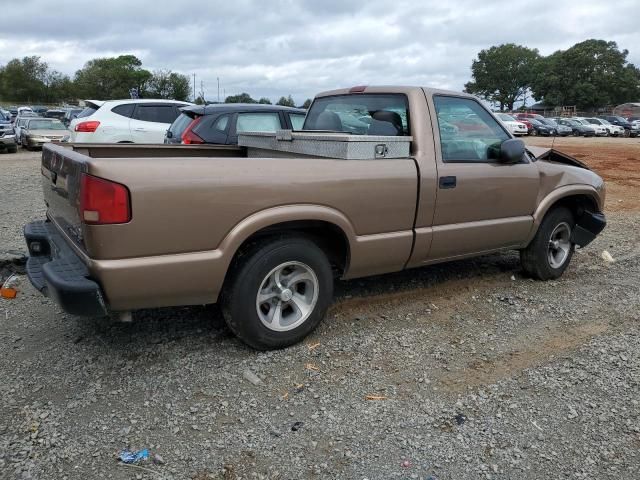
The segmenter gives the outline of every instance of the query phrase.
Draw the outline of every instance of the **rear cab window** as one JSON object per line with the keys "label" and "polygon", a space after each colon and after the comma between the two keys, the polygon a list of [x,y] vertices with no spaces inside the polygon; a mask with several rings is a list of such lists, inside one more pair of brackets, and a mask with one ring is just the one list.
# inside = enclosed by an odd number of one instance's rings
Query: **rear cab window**
{"label": "rear cab window", "polygon": [[494,162],[498,157],[501,143],[511,137],[493,116],[475,100],[467,98],[454,97],[435,95],[433,99],[436,110],[442,156],[443,162]]}
{"label": "rear cab window", "polygon": [[403,94],[348,94],[316,98],[312,104],[306,116],[303,129],[308,130],[333,131],[362,135],[410,136],[409,121],[409,110],[407,97]]}

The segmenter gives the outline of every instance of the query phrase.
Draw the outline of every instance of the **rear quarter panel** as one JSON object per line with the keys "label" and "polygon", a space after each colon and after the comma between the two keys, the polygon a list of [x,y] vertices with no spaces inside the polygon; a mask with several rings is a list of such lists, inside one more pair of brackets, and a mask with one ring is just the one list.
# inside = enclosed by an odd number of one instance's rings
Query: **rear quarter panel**
{"label": "rear quarter panel", "polygon": [[162,158],[111,158],[91,160],[88,167],[91,174],[125,184],[131,191],[132,219],[128,224],[84,227],[86,249],[90,257],[97,259],[118,259],[216,250],[236,225],[251,215],[271,208],[298,205],[312,205],[330,208],[346,218],[357,236],[363,236],[395,232],[406,232],[411,235],[415,210],[417,190],[416,167],[412,159],[350,161],[321,158]]}

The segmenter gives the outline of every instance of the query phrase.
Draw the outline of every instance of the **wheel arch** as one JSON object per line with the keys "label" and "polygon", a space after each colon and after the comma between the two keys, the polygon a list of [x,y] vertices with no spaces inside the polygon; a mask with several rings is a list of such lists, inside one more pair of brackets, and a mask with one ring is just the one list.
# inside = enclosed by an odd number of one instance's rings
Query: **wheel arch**
{"label": "wheel arch", "polygon": [[600,204],[598,192],[593,187],[586,185],[577,186],[573,185],[569,185],[555,190],[546,196],[539,204],[533,215],[533,223],[531,231],[525,245],[529,244],[535,235],[544,217],[550,210],[559,206],[564,206],[570,209],[577,218],[584,210],[590,210],[596,212],[602,211],[603,206]]}
{"label": "wheel arch", "polygon": [[268,237],[280,236],[293,233],[312,239],[326,254],[338,275],[343,275],[349,268],[352,248],[355,242],[356,235],[353,227],[344,214],[334,209],[328,207],[312,205],[292,205],[272,208],[258,212],[246,218],[237,224],[227,235],[218,248],[222,251],[227,264],[226,280],[230,268],[239,255],[255,242]]}

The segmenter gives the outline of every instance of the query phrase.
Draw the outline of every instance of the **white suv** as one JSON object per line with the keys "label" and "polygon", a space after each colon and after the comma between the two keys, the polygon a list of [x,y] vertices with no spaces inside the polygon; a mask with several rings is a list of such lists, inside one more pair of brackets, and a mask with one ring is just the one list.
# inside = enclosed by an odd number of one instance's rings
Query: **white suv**
{"label": "white suv", "polygon": [[180,113],[179,108],[192,104],[182,101],[142,99],[130,99],[128,100],[111,100],[107,101],[87,100],[85,109],[68,125],[71,132],[69,141],[81,143],[163,143],[165,134],[167,130]]}

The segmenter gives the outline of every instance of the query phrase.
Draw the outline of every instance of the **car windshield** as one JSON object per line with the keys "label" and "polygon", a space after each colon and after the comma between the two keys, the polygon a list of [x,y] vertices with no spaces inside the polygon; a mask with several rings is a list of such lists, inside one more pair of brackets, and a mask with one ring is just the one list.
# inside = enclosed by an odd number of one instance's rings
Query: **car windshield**
{"label": "car windshield", "polygon": [[66,128],[60,121],[46,120],[31,120],[27,126],[29,130],[66,130]]}
{"label": "car windshield", "polygon": [[612,125],[609,121],[602,119],[601,118],[600,122],[605,125],[610,125],[608,126]]}
{"label": "car windshield", "polygon": [[355,95],[342,95],[323,97],[314,100],[303,125],[303,130],[316,130],[340,132],[363,135],[401,136],[409,135],[408,104],[406,96],[402,94],[359,94]]}
{"label": "car windshield", "polygon": [[532,124],[538,126],[544,126],[544,124],[538,120],[534,118],[528,118],[527,120]]}
{"label": "car windshield", "polygon": [[500,113],[496,116],[503,121],[517,121],[515,118],[507,114],[501,113]]}
{"label": "car windshield", "polygon": [[544,118],[542,121],[546,124],[554,127],[558,126],[557,122],[552,119],[548,118]]}
{"label": "car windshield", "polygon": [[615,117],[611,117],[613,118],[617,121],[624,123],[628,122],[623,117],[617,116],[613,116]]}

